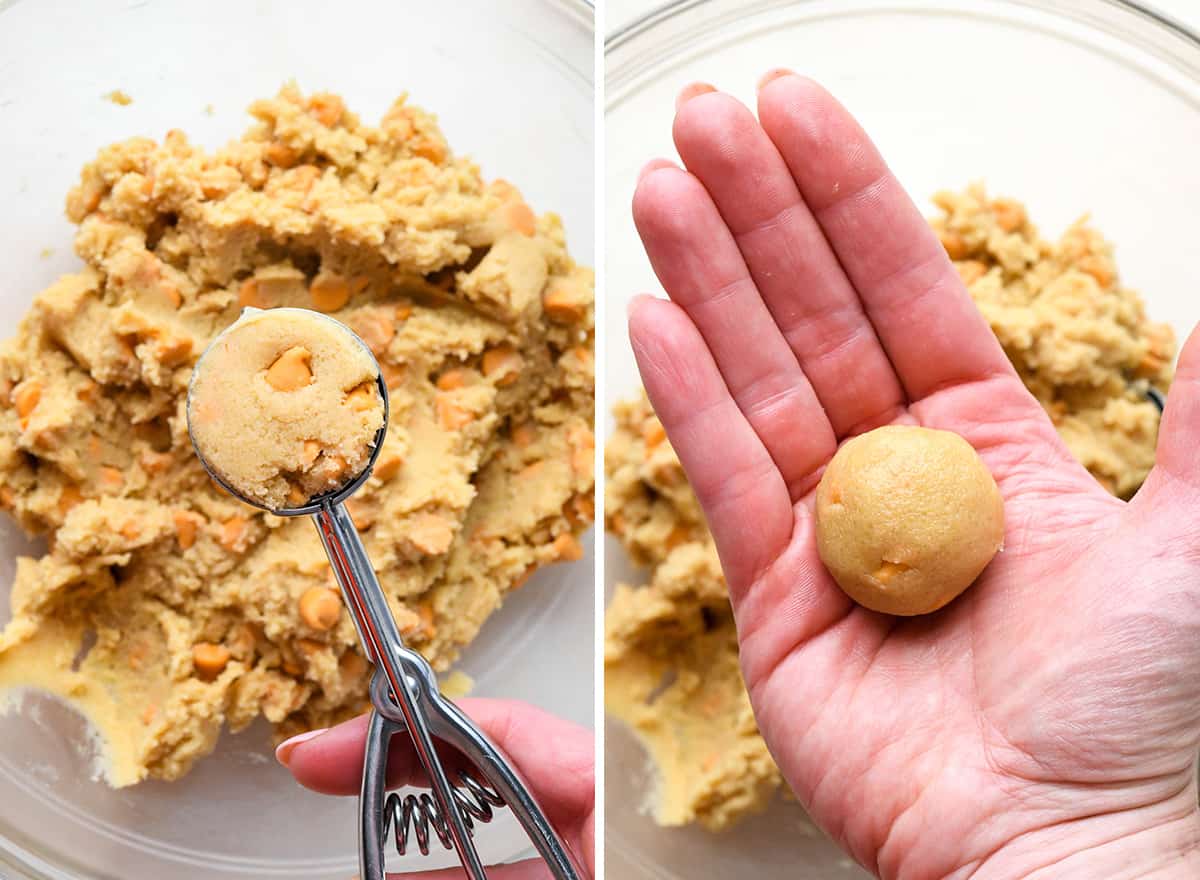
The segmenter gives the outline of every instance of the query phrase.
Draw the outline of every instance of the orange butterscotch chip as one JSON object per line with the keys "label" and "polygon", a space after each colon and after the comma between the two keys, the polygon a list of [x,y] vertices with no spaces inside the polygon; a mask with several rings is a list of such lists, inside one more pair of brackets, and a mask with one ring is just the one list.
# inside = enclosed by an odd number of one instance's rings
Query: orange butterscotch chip
{"label": "orange butterscotch chip", "polygon": [[315,278],[310,286],[310,294],[315,309],[322,312],[328,313],[336,311],[344,307],[350,299],[351,293],[350,285],[345,278],[332,274],[321,273]]}
{"label": "orange butterscotch chip", "polygon": [[104,466],[99,469],[99,480],[102,488],[108,492],[118,492],[123,488],[125,481],[124,475],[119,469],[109,466]]}
{"label": "orange butterscotch chip", "polygon": [[239,304],[244,307],[264,308],[268,308],[270,304],[266,300],[256,279],[252,278],[248,278],[240,285],[238,298]]}
{"label": "orange butterscotch chip", "polygon": [[672,549],[689,540],[690,536],[687,529],[682,526],[675,526],[667,536],[664,543],[668,549]]}
{"label": "orange butterscotch chip", "polygon": [[353,410],[360,412],[366,411],[372,408],[378,399],[376,388],[373,382],[364,382],[347,393],[347,401]]}
{"label": "orange butterscotch chip", "polygon": [[543,311],[549,320],[556,323],[567,324],[575,323],[581,320],[586,312],[586,307],[583,302],[575,297],[568,288],[557,284],[550,284],[543,296]]}
{"label": "orange butterscotch chip", "polygon": [[1079,260],[1078,268],[1095,279],[1101,288],[1110,288],[1115,279],[1108,260],[1096,255],[1089,255]]}
{"label": "orange butterscotch chip", "polygon": [[953,231],[943,229],[937,233],[940,241],[948,256],[952,260],[956,261],[964,259],[968,253],[968,248],[965,242],[959,234]]}
{"label": "orange butterscotch chip", "polygon": [[434,619],[434,612],[431,603],[422,603],[417,606],[417,613],[419,617],[421,628],[427,637],[432,639],[436,633],[436,627]]}
{"label": "orange butterscotch chip", "polygon": [[1007,199],[998,199],[990,206],[997,223],[1005,232],[1014,233],[1024,226],[1026,221],[1026,214],[1024,208],[1017,202]]}
{"label": "orange butterscotch chip", "polygon": [[321,451],[321,445],[317,440],[311,439],[303,441],[302,447],[301,460],[303,465],[307,466],[313,464]]}
{"label": "orange butterscotch chip", "polygon": [[342,612],[342,601],[338,592],[322,585],[308,588],[301,596],[298,604],[299,616],[306,625],[318,631],[328,631],[338,623]]}
{"label": "orange butterscotch chip", "polygon": [[414,154],[435,164],[439,164],[445,160],[447,154],[445,147],[441,144],[432,140],[427,139],[420,142],[415,143],[412,149]]}
{"label": "orange butterscotch chip", "polygon": [[11,392],[11,401],[20,420],[20,425],[23,430],[27,427],[31,416],[41,400],[43,388],[41,382],[35,379],[29,379],[18,384]]}
{"label": "orange butterscotch chip", "polygon": [[193,341],[191,337],[180,334],[170,330],[164,330],[155,334],[154,354],[159,362],[167,366],[176,366],[186,361],[192,352],[193,348]]}
{"label": "orange butterscotch chip", "polygon": [[60,491],[57,507],[61,515],[65,515],[74,507],[83,501],[83,496],[78,486],[74,484],[70,484],[63,487]]}
{"label": "orange butterscotch chip", "polygon": [[536,231],[536,216],[529,206],[523,202],[515,202],[505,205],[502,211],[503,221],[507,227],[527,237],[532,237]]}
{"label": "orange butterscotch chip", "polygon": [[422,552],[433,555],[444,553],[450,546],[453,540],[453,529],[450,523],[443,517],[436,514],[420,514],[413,518],[408,534],[411,541]]}
{"label": "orange butterscotch chip", "polygon": [[297,151],[289,145],[275,141],[266,146],[263,153],[264,157],[270,164],[283,168],[290,168],[295,165],[299,158]]}
{"label": "orange butterscotch chip", "polygon": [[969,286],[982,277],[987,273],[987,267],[983,262],[976,260],[967,260],[955,264],[956,271],[964,285]]}
{"label": "orange butterscotch chip", "polygon": [[595,461],[595,440],[593,432],[589,428],[582,426],[576,426],[569,432],[568,439],[572,448],[571,466],[577,475],[585,476],[593,473]]}
{"label": "orange butterscotch chip", "polygon": [[204,521],[203,516],[189,511],[177,510],[172,512],[172,517],[179,549],[187,550],[194,545],[199,527]]}
{"label": "orange butterscotch chip", "polygon": [[281,354],[278,358],[266,371],[266,381],[274,389],[282,392],[295,391],[310,384],[314,378],[310,367],[311,353],[302,346],[293,346]]}
{"label": "orange butterscotch chip", "polygon": [[99,384],[90,379],[86,379],[75,392],[77,399],[85,403],[94,403],[99,389]]}
{"label": "orange butterscotch chip", "polygon": [[641,431],[643,440],[648,450],[654,449],[666,439],[666,432],[660,421],[656,418],[650,418],[643,426]]}
{"label": "orange butterscotch chip", "polygon": [[158,287],[173,308],[177,309],[181,307],[183,299],[181,292],[177,286],[169,282],[164,281]]}
{"label": "orange butterscotch chip", "polygon": [[456,390],[462,388],[466,385],[466,372],[461,369],[451,369],[442,373],[437,379],[435,384],[438,389],[444,391]]}
{"label": "orange butterscotch chip", "polygon": [[192,652],[194,665],[198,676],[206,680],[211,680],[217,677],[225,668],[231,658],[231,652],[223,645],[204,642],[194,644]]}
{"label": "orange butterscotch chip", "polygon": [[311,95],[307,103],[308,109],[317,120],[327,127],[334,127],[342,118],[345,111],[345,106],[341,98],[336,95],[325,93]]}
{"label": "orange butterscotch chip", "polygon": [[562,561],[576,561],[582,558],[583,554],[582,544],[571,533],[562,533],[555,538],[551,545],[555,558]]}
{"label": "orange butterscotch chip", "polygon": [[452,431],[461,429],[471,422],[473,418],[472,414],[453,400],[451,396],[441,392],[436,398],[435,404],[439,422],[444,429]]}
{"label": "orange butterscotch chip", "polygon": [[231,552],[240,552],[245,549],[245,542],[249,532],[249,521],[246,517],[235,515],[221,523],[218,541],[222,547]]}
{"label": "orange butterscotch chip", "polygon": [[168,452],[159,452],[149,449],[141,453],[138,460],[140,465],[145,472],[150,475],[155,475],[163,473],[170,467],[174,460],[173,456]]}
{"label": "orange butterscotch chip", "polygon": [[506,387],[511,385],[517,380],[524,360],[512,345],[503,344],[488,349],[483,353],[481,366],[484,376],[494,379],[495,383],[498,387]]}
{"label": "orange butterscotch chip", "polygon": [[403,456],[396,452],[392,452],[384,451],[380,456],[374,467],[373,475],[383,481],[388,481],[395,477],[399,471],[404,461]]}

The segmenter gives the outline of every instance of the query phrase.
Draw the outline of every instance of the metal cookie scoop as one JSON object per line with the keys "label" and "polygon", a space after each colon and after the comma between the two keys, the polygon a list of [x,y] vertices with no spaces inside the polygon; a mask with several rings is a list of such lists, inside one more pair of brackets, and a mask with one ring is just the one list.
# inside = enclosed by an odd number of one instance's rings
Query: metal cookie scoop
{"label": "metal cookie scoop", "polygon": [[[578,880],[580,875],[567,848],[555,832],[531,792],[497,748],[453,703],[441,695],[433,669],[421,655],[405,646],[361,540],[343,503],[367,480],[382,447],[387,425],[388,390],[376,364],[377,384],[384,406],[383,424],[375,438],[371,456],[363,471],[336,490],[314,497],[298,508],[270,509],[246,497],[213,468],[192,433],[191,387],[188,402],[189,433],[200,461],[213,479],[238,499],[279,516],[312,516],[368,659],[375,667],[369,691],[374,708],[368,729],[360,803],[360,876],[365,880],[385,880],[384,847],[390,826],[398,853],[405,854],[410,832],[416,834],[419,851],[428,855],[431,829],[445,847],[454,849],[470,880],[486,880],[487,874],[472,841],[472,823],[492,821],[492,807],[510,806],[556,880]],[[418,758],[430,781],[432,795],[386,796],[386,770],[390,738],[399,731],[408,731]],[[436,739],[460,751],[486,781],[486,786],[468,772],[458,773],[462,788],[453,787],[435,749]],[[327,317],[373,357],[366,345],[345,326]],[[192,378],[201,373],[211,344],[197,363]]]}

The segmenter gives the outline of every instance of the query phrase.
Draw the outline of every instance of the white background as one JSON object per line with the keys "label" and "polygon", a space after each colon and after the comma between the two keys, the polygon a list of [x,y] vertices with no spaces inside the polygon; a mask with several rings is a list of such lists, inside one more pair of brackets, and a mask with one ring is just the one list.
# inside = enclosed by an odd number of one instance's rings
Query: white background
{"label": "white background", "polygon": [[[604,28],[606,33],[610,34],[633,19],[655,8],[661,4],[642,0],[602,0],[604,4]],[[1154,0],[1154,2],[1144,2],[1145,5],[1173,17],[1195,30],[1200,30],[1200,4],[1195,0]]]}

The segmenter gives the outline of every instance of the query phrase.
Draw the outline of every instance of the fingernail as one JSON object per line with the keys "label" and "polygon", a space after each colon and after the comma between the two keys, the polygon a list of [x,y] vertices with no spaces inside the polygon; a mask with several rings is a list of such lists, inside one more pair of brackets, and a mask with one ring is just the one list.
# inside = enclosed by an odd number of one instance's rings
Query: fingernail
{"label": "fingernail", "polygon": [[296,747],[303,743],[311,740],[327,732],[328,728],[322,728],[315,730],[306,732],[292,737],[279,744],[275,751],[276,760],[285,767],[289,766],[289,763],[292,753]]}
{"label": "fingernail", "polygon": [[631,318],[636,310],[646,301],[654,299],[651,295],[643,293],[635,295],[627,304],[626,309],[627,318]]}
{"label": "fingernail", "polygon": [[681,108],[683,104],[695,97],[702,94],[711,93],[716,91],[715,87],[706,83],[701,82],[697,82],[685,86],[679,93],[676,99],[675,106],[677,111]]}
{"label": "fingernail", "polygon": [[757,84],[756,88],[759,92],[769,83],[775,80],[783,77],[796,75],[794,71],[783,67],[771,69],[760,78]]}
{"label": "fingernail", "polygon": [[654,171],[661,168],[670,167],[671,163],[666,160],[660,159],[652,159],[642,166],[637,175],[637,182],[641,183],[644,178],[649,174]]}

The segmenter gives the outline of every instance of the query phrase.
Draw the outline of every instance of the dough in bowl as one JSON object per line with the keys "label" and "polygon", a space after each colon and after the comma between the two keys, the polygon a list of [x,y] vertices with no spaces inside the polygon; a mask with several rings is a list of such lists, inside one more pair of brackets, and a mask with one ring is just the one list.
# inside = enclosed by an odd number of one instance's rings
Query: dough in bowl
{"label": "dough in bowl", "polygon": [[879,612],[907,616],[923,614],[942,608],[969,587],[1001,547],[1004,533],[1003,503],[996,483],[977,453],[962,437],[950,432],[910,426],[885,426],[849,440],[835,453],[818,486],[816,505],[816,531],[820,558],[842,589],[860,605]]}

